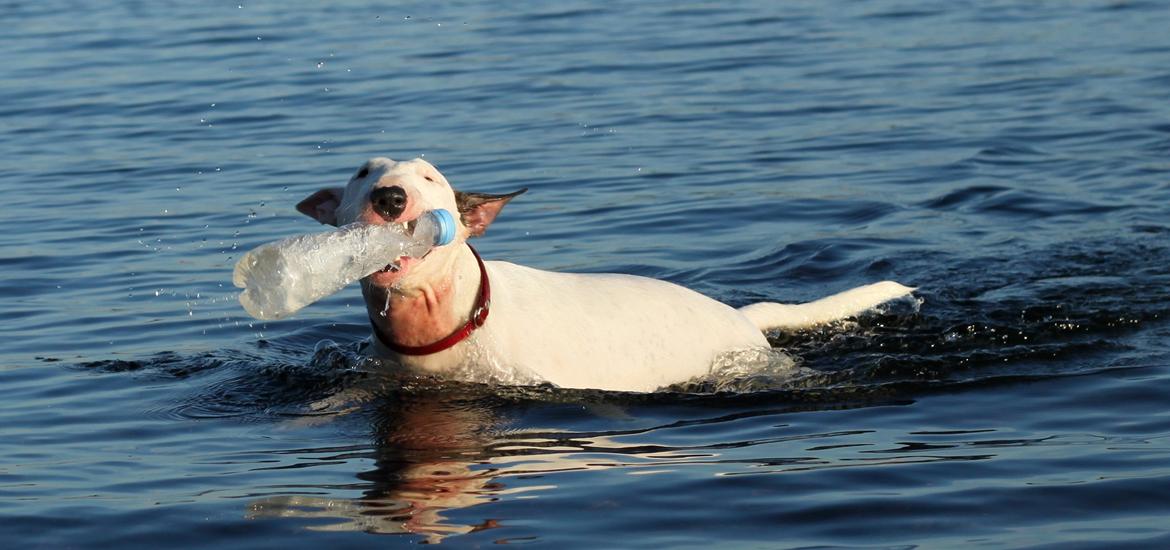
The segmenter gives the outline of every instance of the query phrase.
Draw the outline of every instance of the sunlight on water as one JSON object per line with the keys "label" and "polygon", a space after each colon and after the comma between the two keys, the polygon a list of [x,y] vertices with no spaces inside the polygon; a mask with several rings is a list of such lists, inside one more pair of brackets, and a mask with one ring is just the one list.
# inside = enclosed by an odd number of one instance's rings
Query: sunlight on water
{"label": "sunlight on water", "polygon": [[[1138,1],[939,3],[916,1],[684,4],[656,0],[627,4],[366,3],[246,4],[72,2],[5,3],[4,78],[0,80],[0,183],[7,201],[0,222],[0,329],[6,346],[0,351],[0,538],[13,548],[404,547],[433,541],[457,548],[522,543],[565,549],[619,547],[1168,547],[1170,340],[1170,123],[1170,4]],[[245,250],[321,227],[294,207],[318,189],[344,185],[358,162],[381,155],[432,160],[457,190],[493,193],[529,188],[475,244],[485,257],[548,270],[628,273],[680,283],[736,307],[761,301],[801,303],[882,279],[916,286],[915,299],[815,329],[770,332],[771,351],[728,353],[704,376],[647,394],[558,388],[500,363],[429,377],[365,357],[371,314],[356,288],[343,289],[282,320],[256,320],[242,312],[229,279]]]}

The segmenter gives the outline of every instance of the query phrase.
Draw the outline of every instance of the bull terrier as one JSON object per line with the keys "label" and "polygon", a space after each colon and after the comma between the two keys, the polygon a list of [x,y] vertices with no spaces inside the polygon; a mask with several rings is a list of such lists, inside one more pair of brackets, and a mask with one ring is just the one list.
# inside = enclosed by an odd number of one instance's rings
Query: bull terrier
{"label": "bull terrier", "polygon": [[357,222],[376,224],[411,222],[428,210],[441,208],[459,214],[455,241],[433,249],[422,258],[401,257],[360,281],[374,335],[368,353],[415,371],[443,376],[478,368],[506,369],[523,375],[520,379],[552,383],[561,387],[647,392],[709,373],[716,359],[737,351],[770,349],[764,333],[772,329],[798,329],[844,319],[910,293],[913,289],[891,281],[870,284],[804,304],[757,303],[736,309],[682,286],[650,278],[621,274],[582,274],[549,272],[501,261],[483,261],[466,240],[482,235],[509,201],[527,189],[500,195],[456,191],[433,165],[421,159],[400,162],[378,157],[364,163],[344,186],[321,189],[296,205],[298,210],[322,223],[336,226]]}

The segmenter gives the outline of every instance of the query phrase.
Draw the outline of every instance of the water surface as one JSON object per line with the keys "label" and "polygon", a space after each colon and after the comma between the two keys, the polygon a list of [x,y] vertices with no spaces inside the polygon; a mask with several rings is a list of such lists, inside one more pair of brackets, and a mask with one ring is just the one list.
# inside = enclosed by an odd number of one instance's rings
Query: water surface
{"label": "water surface", "polygon": [[[525,543],[551,547],[1156,547],[1170,545],[1164,518],[1170,513],[1170,345],[1170,7],[1157,2],[882,2],[859,3],[536,3],[376,4],[17,2],[5,3],[0,86],[0,186],[7,198],[0,224],[0,540],[13,547],[337,547]],[[798,374],[741,373],[676,386],[652,395],[481,386],[397,377],[364,369],[355,352],[368,332],[358,290],[344,291],[282,322],[254,322],[237,305],[230,270],[242,251],[275,238],[318,229],[292,205],[320,187],[340,184],[371,156],[426,157],[460,189],[499,193],[529,186],[477,245],[484,255],[546,269],[635,273],[678,282],[736,306],[760,300],[801,301],[886,278],[917,286],[921,304],[901,304],[828,329],[769,337],[800,364]]]}

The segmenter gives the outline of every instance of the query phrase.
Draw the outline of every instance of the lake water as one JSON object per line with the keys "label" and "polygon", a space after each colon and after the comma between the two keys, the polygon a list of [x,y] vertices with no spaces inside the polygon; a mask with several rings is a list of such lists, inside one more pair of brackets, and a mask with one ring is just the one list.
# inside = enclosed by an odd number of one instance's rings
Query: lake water
{"label": "lake water", "polygon": [[[303,3],[3,2],[0,83],[0,266],[0,539],[7,548],[305,548],[522,543],[555,548],[860,547],[1170,547],[1170,27],[1170,3],[1141,1],[610,3]],[[648,395],[482,386],[400,378],[361,369],[354,352],[369,332],[359,291],[349,288],[285,321],[260,323],[243,314],[230,281],[234,260],[258,243],[320,228],[292,206],[319,187],[339,184],[371,156],[426,157],[460,189],[499,193],[529,186],[477,244],[484,256],[554,270],[627,272],[678,282],[736,306],[759,300],[802,301],[885,278],[916,286],[920,303],[900,304],[830,328],[769,337],[802,365],[799,376],[741,373]]]}

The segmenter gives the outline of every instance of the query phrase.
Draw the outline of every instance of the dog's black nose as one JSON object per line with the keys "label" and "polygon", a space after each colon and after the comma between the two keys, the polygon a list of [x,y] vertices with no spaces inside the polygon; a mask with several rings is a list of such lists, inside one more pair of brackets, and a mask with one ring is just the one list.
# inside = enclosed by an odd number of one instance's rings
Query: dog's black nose
{"label": "dog's black nose", "polygon": [[407,196],[403,188],[396,186],[380,187],[371,192],[370,198],[374,211],[384,218],[388,222],[393,221],[401,215],[406,208]]}

